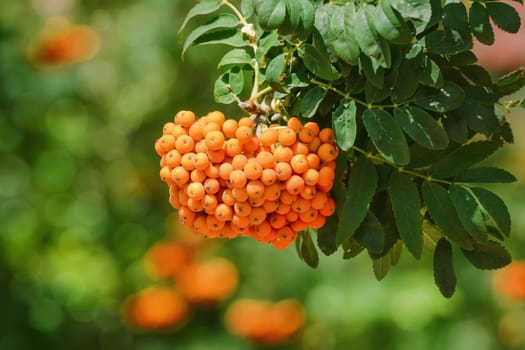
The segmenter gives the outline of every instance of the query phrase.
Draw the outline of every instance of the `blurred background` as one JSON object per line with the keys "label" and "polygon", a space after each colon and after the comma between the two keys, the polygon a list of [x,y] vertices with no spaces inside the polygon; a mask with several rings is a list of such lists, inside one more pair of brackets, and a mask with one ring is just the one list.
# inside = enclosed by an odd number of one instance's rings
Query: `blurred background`
{"label": "blurred background", "polygon": [[[293,246],[282,252],[248,239],[201,241],[179,227],[168,201],[167,187],[159,179],[159,161],[153,146],[164,125],[180,109],[190,109],[200,116],[218,108],[233,118],[240,115],[235,107],[214,104],[212,88],[217,75],[216,66],[225,51],[220,48],[194,47],[182,61],[176,32],[193,1],[149,0],[3,0],[0,10],[0,350],[40,349],[169,350],[239,349],[453,349],[525,349],[525,169],[525,110],[515,109],[510,117],[516,140],[489,162],[513,171],[519,182],[492,188],[506,200],[513,220],[513,232],[506,244],[517,263],[497,273],[476,270],[458,256],[456,268],[459,282],[455,297],[444,300],[433,282],[431,252],[426,251],[420,263],[407,254],[382,282],[376,281],[367,255],[343,262],[341,254],[323,258],[317,271],[300,262]],[[497,77],[525,63],[525,30],[516,35],[497,33],[496,47],[475,46],[481,62]]]}

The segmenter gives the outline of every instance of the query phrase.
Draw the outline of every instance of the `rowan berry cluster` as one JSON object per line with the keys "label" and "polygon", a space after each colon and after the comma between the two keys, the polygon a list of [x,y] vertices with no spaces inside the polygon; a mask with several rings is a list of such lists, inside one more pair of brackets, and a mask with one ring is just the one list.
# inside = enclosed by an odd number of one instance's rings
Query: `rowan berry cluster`
{"label": "rowan berry cluster", "polygon": [[303,125],[299,119],[292,117],[285,126],[271,125],[258,135],[254,134],[255,122],[247,117],[238,120],[226,119],[223,113],[216,111],[198,119],[192,111],[181,111],[174,116],[174,121],[164,124],[163,135],[156,141],[155,148],[161,159],[160,178],[169,185],[170,203],[178,212],[180,221],[196,233],[210,237],[223,237],[250,236],[262,242],[272,243],[277,249],[283,249],[293,242],[299,232],[309,227],[317,229],[324,225],[327,217],[335,213],[335,201],[329,196],[335,175],[335,159],[338,153],[332,129],[326,128],[321,130],[316,122],[308,122]]}

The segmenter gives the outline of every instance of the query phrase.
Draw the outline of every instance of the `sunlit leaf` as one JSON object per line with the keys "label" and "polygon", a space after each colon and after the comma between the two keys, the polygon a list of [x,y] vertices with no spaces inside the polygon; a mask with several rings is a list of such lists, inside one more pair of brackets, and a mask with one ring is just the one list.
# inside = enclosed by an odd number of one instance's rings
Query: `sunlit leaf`
{"label": "sunlit leaf", "polygon": [[314,117],[321,103],[327,94],[327,90],[322,87],[316,86],[309,90],[308,90],[301,100],[300,105],[300,112],[303,117],[308,119]]}
{"label": "sunlit leaf", "polygon": [[427,148],[435,150],[445,149],[448,145],[449,140],[445,131],[432,116],[422,109],[411,105],[394,108],[394,114],[400,125],[406,133],[420,145]]}
{"label": "sunlit leaf", "polygon": [[212,13],[219,9],[222,4],[221,0],[203,0],[195,5],[194,7],[190,9],[185,18],[179,30],[179,35],[182,40],[182,32],[189,21],[193,18],[198,16]]}
{"label": "sunlit leaf", "polygon": [[241,65],[251,64],[252,58],[245,49],[233,49],[225,54],[219,63],[218,68],[226,67],[234,65]]}
{"label": "sunlit leaf", "polygon": [[479,241],[485,241],[488,239],[487,230],[481,208],[475,198],[469,190],[460,186],[452,185],[449,189],[449,195],[456,209],[459,218],[465,228],[473,238]]}
{"label": "sunlit leaf", "polygon": [[349,151],[354,144],[357,132],[356,117],[357,108],[354,100],[341,100],[338,106],[332,114],[332,127],[335,133],[336,144],[344,151]]}
{"label": "sunlit leaf", "polygon": [[227,13],[222,13],[207,23],[200,26],[194,29],[187,37],[184,43],[182,51],[182,56],[190,46],[200,37],[207,33],[215,31],[221,29],[238,27],[239,21],[234,15]]}
{"label": "sunlit leaf", "polygon": [[418,90],[414,99],[414,103],[423,108],[433,111],[442,113],[453,110],[459,107],[465,98],[465,92],[460,86],[450,81],[445,81],[442,87],[438,89],[430,88],[423,88]]}

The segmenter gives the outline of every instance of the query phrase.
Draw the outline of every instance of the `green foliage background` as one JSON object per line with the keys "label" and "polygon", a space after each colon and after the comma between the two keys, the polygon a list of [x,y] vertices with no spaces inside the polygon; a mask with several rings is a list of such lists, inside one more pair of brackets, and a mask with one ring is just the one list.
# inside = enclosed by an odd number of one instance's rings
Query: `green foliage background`
{"label": "green foliage background", "polygon": [[[151,350],[178,349],[257,349],[254,345],[228,334],[221,319],[229,301],[212,310],[196,310],[185,326],[171,333],[147,333],[130,330],[120,320],[120,305],[128,295],[152,283],[143,272],[142,258],[147,248],[170,233],[165,219],[171,214],[166,186],[158,179],[158,159],[152,147],[163,125],[179,109],[190,109],[200,115],[219,108],[232,117],[239,115],[239,109],[213,103],[213,85],[217,75],[216,66],[225,51],[198,46],[187,52],[183,62],[176,32],[193,1],[153,0],[79,2],[62,14],[73,22],[92,26],[102,37],[101,52],[89,62],[47,71],[32,66],[27,56],[28,45],[40,32],[48,15],[34,9],[29,1],[3,0],[0,12],[0,349],[128,349]],[[404,252],[399,267],[378,283],[365,255],[346,263],[338,254],[321,258],[318,270],[311,270],[298,259],[293,248],[280,252],[251,240],[237,239],[222,246],[220,254],[233,260],[240,270],[241,284],[234,297],[297,298],[305,304],[309,320],[302,334],[281,349],[496,349],[519,348],[508,344],[497,330],[504,314],[524,320],[525,305],[505,303],[491,292],[491,273],[479,271],[468,265],[457,265],[458,289],[452,300],[445,300],[434,286],[430,251],[424,251],[420,264]],[[496,189],[508,203],[513,221],[513,231],[507,245],[515,259],[525,259],[524,202],[525,172],[522,168],[525,149],[521,109],[512,116],[517,144],[506,148],[498,159],[489,160],[513,171],[519,181]]]}

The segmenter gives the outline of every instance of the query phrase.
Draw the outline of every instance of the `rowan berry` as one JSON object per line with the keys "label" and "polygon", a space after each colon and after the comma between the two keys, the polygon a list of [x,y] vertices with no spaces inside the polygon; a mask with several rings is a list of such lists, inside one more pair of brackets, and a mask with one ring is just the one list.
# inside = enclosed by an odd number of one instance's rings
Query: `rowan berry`
{"label": "rowan berry", "polygon": [[189,128],[195,121],[196,117],[194,113],[190,111],[180,111],[174,116],[174,120],[175,124],[181,125],[187,128]]}
{"label": "rowan berry", "polygon": [[214,130],[209,132],[205,135],[206,146],[207,146],[209,150],[221,150],[224,144],[225,138],[222,132]]}

